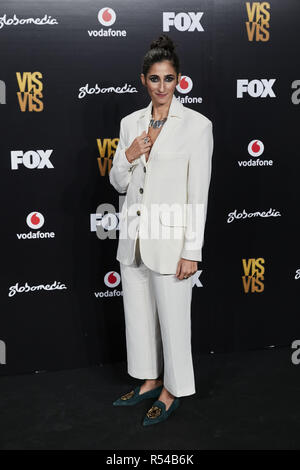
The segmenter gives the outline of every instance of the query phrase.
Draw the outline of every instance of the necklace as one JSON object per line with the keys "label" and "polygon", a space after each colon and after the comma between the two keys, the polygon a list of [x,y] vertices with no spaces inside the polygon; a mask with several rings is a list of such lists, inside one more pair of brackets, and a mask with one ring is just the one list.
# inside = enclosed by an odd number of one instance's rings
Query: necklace
{"label": "necklace", "polygon": [[154,128],[158,128],[162,127],[165,122],[166,122],[167,118],[163,118],[165,119],[159,120],[150,119],[150,122],[149,126]]}

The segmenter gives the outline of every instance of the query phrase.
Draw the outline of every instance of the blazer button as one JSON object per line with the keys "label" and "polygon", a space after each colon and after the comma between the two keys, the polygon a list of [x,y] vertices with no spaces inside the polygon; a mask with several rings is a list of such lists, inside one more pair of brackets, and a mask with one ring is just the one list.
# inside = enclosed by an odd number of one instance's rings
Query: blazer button
{"label": "blazer button", "polygon": [[139,214],[141,213],[138,209],[137,214],[137,215],[141,215]]}
{"label": "blazer button", "polygon": [[144,171],[146,174],[146,167],[144,167]]}
{"label": "blazer button", "polygon": [[139,189],[140,193],[143,193],[143,188],[141,188]]}

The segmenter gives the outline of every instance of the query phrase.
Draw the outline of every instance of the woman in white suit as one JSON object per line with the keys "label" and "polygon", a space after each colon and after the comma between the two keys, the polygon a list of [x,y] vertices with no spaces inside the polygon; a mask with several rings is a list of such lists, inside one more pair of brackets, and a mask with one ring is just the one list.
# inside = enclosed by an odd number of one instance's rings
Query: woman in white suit
{"label": "woman in white suit", "polygon": [[128,374],[145,382],[114,401],[114,406],[126,406],[133,405],[147,398],[157,398],[143,419],[143,425],[155,424],[165,420],[179,406],[179,397],[195,394],[195,385],[191,346],[191,305],[193,281],[192,276],[197,270],[197,262],[202,260],[202,253],[213,148],[212,122],[202,114],[184,106],[173,95],[181,76],[178,57],[175,51],[173,41],[164,33],[151,44],[144,58],[141,80],[151,98],[149,105],[126,116],[121,120],[119,141],[109,176],[111,183],[119,193],[126,193],[120,217],[120,232],[117,257],[120,263],[125,318]]}

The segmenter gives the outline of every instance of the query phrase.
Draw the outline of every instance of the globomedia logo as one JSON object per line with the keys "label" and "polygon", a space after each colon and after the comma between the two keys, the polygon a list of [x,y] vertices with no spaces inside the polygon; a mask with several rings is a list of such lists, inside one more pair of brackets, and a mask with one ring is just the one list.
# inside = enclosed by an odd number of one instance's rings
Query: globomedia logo
{"label": "globomedia logo", "polygon": [[251,219],[261,217],[261,218],[276,217],[281,217],[281,215],[280,211],[272,208],[271,208],[267,210],[258,210],[254,212],[249,212],[245,209],[242,210],[242,212],[238,212],[237,209],[233,210],[232,212],[228,213],[227,219],[227,223],[231,223],[238,220],[245,219]]}
{"label": "globomedia logo", "polygon": [[188,76],[182,75],[179,83],[176,87],[176,90],[180,93],[186,96],[182,97],[177,97],[178,100],[182,103],[202,103],[202,97],[189,96],[188,94],[193,88],[193,83],[192,79]]}
{"label": "globomedia logo", "polygon": [[103,7],[98,13],[98,19],[99,23],[105,27],[98,30],[88,30],[88,35],[91,37],[127,37],[127,31],[123,30],[111,29],[110,27],[115,23],[117,16],[115,12],[112,8],[108,7]]}
{"label": "globomedia logo", "polygon": [[20,25],[23,26],[28,24],[31,29],[33,24],[34,25],[40,26],[47,25],[54,25],[58,24],[58,20],[55,18],[53,18],[49,15],[45,14],[43,18],[33,18],[32,16],[28,18],[21,18],[14,14],[12,18],[7,18],[7,14],[4,14],[0,19],[0,29],[7,26],[13,26],[13,28]]}
{"label": "globomedia logo", "polygon": [[93,94],[97,95],[100,94],[115,93],[119,94],[128,93],[138,93],[138,91],[135,87],[131,85],[126,83],[122,86],[114,86],[102,87],[97,84],[99,83],[96,83],[93,87],[89,87],[89,83],[85,83],[87,84],[79,88],[78,98],[81,99]]}
{"label": "globomedia logo", "polygon": [[258,158],[264,153],[264,145],[262,141],[257,139],[255,139],[250,141],[247,148],[248,152],[249,155],[254,158],[250,158],[247,160],[238,160],[238,165],[239,167],[268,166],[273,166],[274,162],[272,159],[262,159]]}
{"label": "globomedia logo", "polygon": [[23,285],[18,282],[16,284],[9,287],[8,296],[12,297],[18,294],[30,293],[34,293],[39,292],[43,290],[48,291],[59,290],[63,290],[67,289],[66,285],[65,284],[55,280],[52,284],[44,284],[40,283],[36,285],[31,285],[26,281]]}
{"label": "globomedia logo", "polygon": [[37,211],[36,211],[29,213],[26,218],[26,222],[29,227],[35,231],[30,231],[26,233],[18,233],[16,234],[18,239],[47,239],[56,237],[54,232],[42,232],[39,230],[44,224],[45,220],[43,214]]}

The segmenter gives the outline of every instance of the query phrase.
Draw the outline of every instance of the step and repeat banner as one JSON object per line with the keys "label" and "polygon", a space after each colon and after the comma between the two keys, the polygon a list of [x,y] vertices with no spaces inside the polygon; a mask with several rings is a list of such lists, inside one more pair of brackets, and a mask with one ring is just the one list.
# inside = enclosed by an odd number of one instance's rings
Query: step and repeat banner
{"label": "step and repeat banner", "polygon": [[[192,325],[193,352],[214,353],[289,345],[300,336],[298,296],[300,285],[299,220],[299,126],[300,76],[298,51],[300,2],[296,0],[262,2],[233,0],[161,1],[110,0],[106,3],[92,0],[24,1],[0,1],[1,199],[2,203],[1,254],[0,374],[19,374],[110,363],[126,359],[125,330],[119,263],[116,259],[120,207],[124,198],[109,184],[109,174],[118,142],[121,117],[150,104],[150,98],[140,80],[143,58],[153,39],[166,32],[175,42],[181,63],[182,78],[174,94],[184,105],[205,115],[213,122],[214,142],[213,166],[202,262],[193,278]],[[100,204],[111,204],[112,214],[96,211]],[[99,239],[97,227],[106,235]]]}

